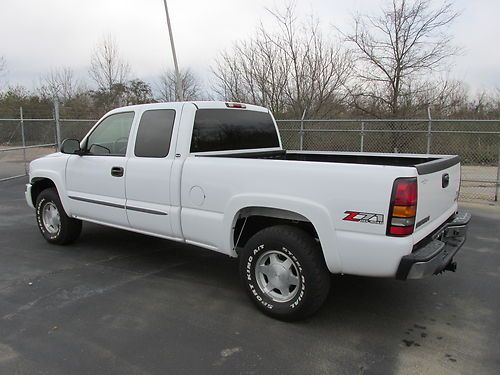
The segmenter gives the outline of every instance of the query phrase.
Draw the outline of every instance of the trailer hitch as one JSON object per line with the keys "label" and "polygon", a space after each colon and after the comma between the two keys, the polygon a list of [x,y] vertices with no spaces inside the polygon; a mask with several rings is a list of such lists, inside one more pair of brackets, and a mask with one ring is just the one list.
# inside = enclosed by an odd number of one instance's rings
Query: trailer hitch
{"label": "trailer hitch", "polygon": [[453,261],[452,261],[445,267],[444,271],[450,271],[455,272],[457,268],[457,262]]}
{"label": "trailer hitch", "polygon": [[446,271],[456,272],[457,266],[457,262],[453,261],[450,261],[443,269],[436,273],[437,274],[441,274],[445,272]]}

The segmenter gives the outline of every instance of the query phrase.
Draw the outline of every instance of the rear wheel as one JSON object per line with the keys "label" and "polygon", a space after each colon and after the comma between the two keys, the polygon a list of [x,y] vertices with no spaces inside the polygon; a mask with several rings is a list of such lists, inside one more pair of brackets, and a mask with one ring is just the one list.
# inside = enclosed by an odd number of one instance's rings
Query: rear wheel
{"label": "rear wheel", "polygon": [[240,275],[246,290],[252,300],[260,310],[272,317],[284,320],[295,320],[302,319],[315,313],[322,305],[327,297],[330,285],[330,275],[327,269],[319,246],[309,234],[293,226],[274,226],[262,230],[253,236],[247,243],[240,256]]}
{"label": "rear wheel", "polygon": [[42,191],[38,196],[36,202],[36,216],[39,229],[46,240],[51,243],[62,245],[68,244],[75,241],[81,233],[82,225],[82,221],[69,217],[65,212],[56,189],[54,188],[49,188]]}

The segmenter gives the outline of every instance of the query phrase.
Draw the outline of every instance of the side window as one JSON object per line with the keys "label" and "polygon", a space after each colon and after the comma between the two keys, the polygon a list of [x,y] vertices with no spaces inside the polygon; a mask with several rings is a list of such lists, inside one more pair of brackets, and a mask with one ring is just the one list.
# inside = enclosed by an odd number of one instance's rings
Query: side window
{"label": "side window", "polygon": [[104,119],[94,130],[87,139],[87,150],[90,154],[97,155],[125,156],[126,153],[128,140],[134,116],[134,112],[124,112],[111,115]]}
{"label": "side window", "polygon": [[135,156],[140,157],[147,157],[162,158],[168,155],[170,147],[172,133],[175,117],[175,110],[168,109],[162,110],[150,110],[143,112],[139,126],[135,146]]}

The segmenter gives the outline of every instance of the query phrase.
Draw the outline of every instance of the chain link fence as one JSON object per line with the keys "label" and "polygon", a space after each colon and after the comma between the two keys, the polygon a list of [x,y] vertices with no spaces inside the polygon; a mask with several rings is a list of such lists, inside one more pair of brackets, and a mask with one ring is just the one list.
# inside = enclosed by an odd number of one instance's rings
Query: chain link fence
{"label": "chain link fence", "polygon": [[26,175],[29,162],[39,157],[56,151],[60,145],[61,141],[67,138],[71,138],[82,139],[85,135],[95,123],[96,119],[61,119],[59,115],[59,109],[57,105],[53,108],[53,116],[50,118],[25,118],[23,114],[23,109],[19,108],[19,113],[17,118],[11,117],[0,118],[0,181],[21,177]]}
{"label": "chain link fence", "polygon": [[[491,202],[500,200],[500,120],[437,120],[430,119],[374,120],[306,120],[277,120],[284,148],[294,150],[336,151],[359,152],[456,154],[462,157],[462,174],[461,199]],[[96,119],[61,118],[55,105],[52,118],[38,119],[25,119],[21,108],[17,118],[0,118],[0,181],[26,175],[26,169],[29,162],[38,157],[55,151],[62,140],[68,138],[81,139],[95,123]]]}
{"label": "chain link fence", "polygon": [[500,120],[438,120],[434,119],[398,120],[375,120],[277,120],[284,148],[299,150],[396,153],[443,154],[461,155],[462,171],[461,199],[487,201],[491,202],[500,200]]}

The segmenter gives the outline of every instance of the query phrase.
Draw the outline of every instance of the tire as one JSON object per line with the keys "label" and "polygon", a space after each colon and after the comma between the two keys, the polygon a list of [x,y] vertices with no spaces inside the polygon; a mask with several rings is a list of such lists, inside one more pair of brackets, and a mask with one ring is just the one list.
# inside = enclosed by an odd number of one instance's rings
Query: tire
{"label": "tire", "polygon": [[50,243],[61,245],[65,245],[74,242],[79,236],[81,232],[82,226],[81,220],[70,218],[65,212],[56,189],[54,188],[47,188],[40,193],[37,198],[35,207],[36,211],[36,217],[38,226],[44,238]]}
{"label": "tire", "polygon": [[317,312],[327,298],[330,286],[330,274],[326,266],[320,247],[308,233],[296,227],[282,225],[265,228],[250,238],[240,255],[240,276],[244,286],[250,298],[261,311],[270,316],[282,320],[291,321],[303,319]]}

